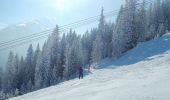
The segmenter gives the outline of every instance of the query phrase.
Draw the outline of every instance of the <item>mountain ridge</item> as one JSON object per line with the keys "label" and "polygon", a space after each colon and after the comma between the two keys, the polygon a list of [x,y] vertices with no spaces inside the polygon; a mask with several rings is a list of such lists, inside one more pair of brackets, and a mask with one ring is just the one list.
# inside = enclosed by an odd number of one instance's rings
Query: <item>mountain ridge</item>
{"label": "mountain ridge", "polygon": [[[29,35],[41,32],[45,30],[55,28],[56,22],[55,24],[55,20],[49,19],[33,19],[33,20],[21,22],[14,25],[11,25],[4,28],[0,30],[1,37],[0,38],[0,44],[5,42],[17,39],[22,37],[29,36]],[[0,67],[3,67],[4,69],[5,63],[6,63],[9,51],[11,50],[16,51],[18,51],[16,52],[20,54],[18,55],[23,55],[23,57],[26,53],[27,49],[29,45],[29,44],[33,44],[34,47],[34,49],[39,42],[41,46],[47,38],[45,38],[40,40],[39,40],[35,42],[31,42],[27,44],[14,48],[9,49],[9,50],[1,51],[0,52]],[[8,46],[7,44],[6,46]]]}

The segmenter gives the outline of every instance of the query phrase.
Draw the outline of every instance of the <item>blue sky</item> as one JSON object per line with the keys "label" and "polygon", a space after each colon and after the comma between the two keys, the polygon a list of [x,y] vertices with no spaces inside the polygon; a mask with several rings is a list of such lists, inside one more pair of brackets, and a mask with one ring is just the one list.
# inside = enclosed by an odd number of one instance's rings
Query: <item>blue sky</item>
{"label": "blue sky", "polygon": [[119,9],[121,4],[123,4],[124,0],[0,0],[0,24],[8,24],[8,25],[17,23],[33,19],[48,18],[50,18],[55,19],[58,24],[62,25],[76,21],[82,19],[86,18],[100,14],[101,7],[103,6],[106,12],[114,10]]}

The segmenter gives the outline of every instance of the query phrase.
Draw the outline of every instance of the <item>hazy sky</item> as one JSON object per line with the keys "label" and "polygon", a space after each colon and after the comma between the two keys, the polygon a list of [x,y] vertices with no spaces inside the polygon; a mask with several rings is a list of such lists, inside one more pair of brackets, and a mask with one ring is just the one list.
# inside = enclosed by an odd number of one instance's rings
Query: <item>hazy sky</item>
{"label": "hazy sky", "polygon": [[8,24],[8,25],[17,23],[30,20],[35,19],[45,18],[56,19],[56,23],[62,25],[82,19],[86,18],[100,14],[101,7],[103,6],[106,12],[114,10],[119,9],[121,4],[123,4],[124,0],[0,0],[0,24],[3,25]]}

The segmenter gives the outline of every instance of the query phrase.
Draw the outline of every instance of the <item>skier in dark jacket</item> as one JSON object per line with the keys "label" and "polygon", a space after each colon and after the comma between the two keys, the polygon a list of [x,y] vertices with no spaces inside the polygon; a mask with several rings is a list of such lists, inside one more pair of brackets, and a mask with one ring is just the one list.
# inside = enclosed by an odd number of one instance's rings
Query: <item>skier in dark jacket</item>
{"label": "skier in dark jacket", "polygon": [[83,68],[81,67],[79,67],[79,79],[83,79]]}

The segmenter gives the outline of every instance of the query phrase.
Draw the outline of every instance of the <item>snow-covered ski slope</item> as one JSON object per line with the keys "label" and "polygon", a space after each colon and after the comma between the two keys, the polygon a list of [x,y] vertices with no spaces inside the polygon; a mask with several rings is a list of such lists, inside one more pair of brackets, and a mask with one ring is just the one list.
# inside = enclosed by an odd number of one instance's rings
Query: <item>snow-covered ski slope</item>
{"label": "snow-covered ski slope", "polygon": [[86,76],[81,80],[76,79],[61,83],[61,84],[44,89],[37,91],[18,97],[9,100],[170,100],[170,34],[166,34],[166,35],[160,38],[147,42],[139,44],[137,47],[130,51],[121,58],[115,61],[111,59],[105,59],[99,63],[100,69],[94,71],[90,74]]}

